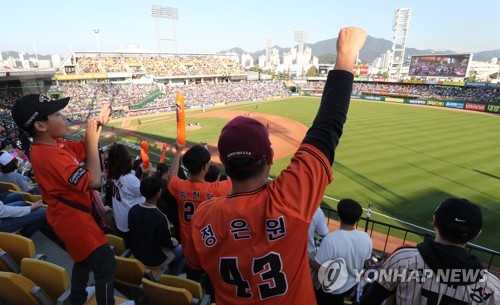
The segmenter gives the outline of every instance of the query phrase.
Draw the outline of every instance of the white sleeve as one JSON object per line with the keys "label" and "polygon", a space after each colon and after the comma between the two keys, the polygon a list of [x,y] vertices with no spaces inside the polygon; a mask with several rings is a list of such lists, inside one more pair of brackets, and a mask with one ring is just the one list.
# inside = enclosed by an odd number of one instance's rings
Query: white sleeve
{"label": "white sleeve", "polygon": [[142,196],[140,192],[140,180],[134,175],[130,175],[132,174],[128,175],[127,176],[127,190],[131,196],[136,197],[140,197]]}
{"label": "white sleeve", "polygon": [[0,218],[15,217],[21,217],[30,214],[31,210],[31,207],[27,206],[21,206],[23,207],[15,206],[7,206],[3,204],[4,203],[0,201]]}
{"label": "white sleeve", "polygon": [[333,243],[331,240],[331,235],[327,235],[322,241],[318,251],[316,255],[315,260],[320,265],[327,261],[332,259],[334,256],[334,248]]}
{"label": "white sleeve", "polygon": [[318,208],[318,209],[314,216],[316,225],[315,230],[319,235],[324,236],[327,234],[328,234],[328,228],[324,213],[321,208]]}

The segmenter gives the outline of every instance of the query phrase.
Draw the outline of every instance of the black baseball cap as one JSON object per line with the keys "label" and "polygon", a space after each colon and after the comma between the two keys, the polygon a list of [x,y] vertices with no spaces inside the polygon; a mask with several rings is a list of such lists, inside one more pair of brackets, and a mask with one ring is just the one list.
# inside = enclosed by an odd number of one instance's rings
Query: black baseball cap
{"label": "black baseball cap", "polygon": [[55,100],[43,95],[35,94],[29,94],[17,99],[11,111],[13,119],[17,126],[27,131],[30,126],[34,124],[34,122],[39,121],[43,118],[66,107],[70,99],[69,97],[61,99]]}
{"label": "black baseball cap", "polygon": [[456,198],[449,198],[442,202],[435,211],[435,221],[441,235],[445,238],[455,242],[467,242],[475,238],[479,233],[482,227],[483,223],[482,213],[480,208],[466,199]]}

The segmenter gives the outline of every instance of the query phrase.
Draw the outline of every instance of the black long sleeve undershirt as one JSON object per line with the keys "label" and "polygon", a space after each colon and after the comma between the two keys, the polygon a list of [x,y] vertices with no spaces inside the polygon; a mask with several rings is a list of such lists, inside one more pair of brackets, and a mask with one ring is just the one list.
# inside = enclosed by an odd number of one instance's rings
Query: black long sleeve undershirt
{"label": "black long sleeve undershirt", "polygon": [[393,292],[388,290],[380,284],[378,282],[374,282],[368,287],[364,291],[360,301],[360,305],[379,305],[386,299],[393,294],[395,293]]}
{"label": "black long sleeve undershirt", "polygon": [[303,143],[311,144],[321,150],[332,165],[334,160],[335,150],[341,137],[349,106],[353,83],[353,74],[349,72],[341,70],[331,70],[328,75],[319,109],[313,124],[304,138]]}

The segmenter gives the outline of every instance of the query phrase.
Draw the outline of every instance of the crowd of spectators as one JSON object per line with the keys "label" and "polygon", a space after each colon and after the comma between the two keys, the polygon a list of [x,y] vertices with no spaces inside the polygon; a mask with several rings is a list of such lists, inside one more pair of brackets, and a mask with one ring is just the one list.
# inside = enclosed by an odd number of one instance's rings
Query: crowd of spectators
{"label": "crowd of spectators", "polygon": [[155,84],[137,84],[115,85],[106,83],[104,84],[72,84],[64,86],[55,86],[50,90],[54,92],[59,92],[64,96],[71,97],[71,100],[67,107],[68,112],[71,113],[85,112],[95,109],[100,109],[101,105],[109,103],[116,107],[129,106],[136,105],[147,97],[159,87]]}
{"label": "crowd of spectators", "polygon": [[[149,96],[159,90],[159,95],[151,102],[147,103],[144,107],[128,112],[120,112],[118,116],[133,116],[158,113],[174,109],[176,92],[184,94],[187,107],[208,107],[216,103],[227,103],[241,101],[265,100],[277,96],[288,96],[289,92],[282,82],[274,81],[241,81],[239,82],[209,82],[199,83],[166,85],[154,83],[148,84],[112,84],[108,83],[78,84],[74,83],[60,86],[53,86],[48,93],[57,93],[63,96],[71,96],[71,101],[67,108],[72,118],[78,119],[83,118],[93,110],[99,109],[102,104],[109,103],[118,108],[128,108],[137,105]],[[456,87],[452,86],[380,83],[372,82],[355,82],[353,88],[353,95],[367,95],[396,96],[412,98],[447,100],[458,101],[500,103],[500,89],[496,87]],[[7,90],[0,90],[0,115],[8,115],[14,102],[20,95],[17,91]],[[301,87],[319,89],[324,87],[324,82],[309,82]]]}
{"label": "crowd of spectators", "polygon": [[17,98],[21,96],[20,94],[14,91],[6,90],[0,90],[0,114],[1,116],[10,114],[10,109],[14,104]]}
{"label": "crowd of spectators", "polygon": [[[409,97],[425,99],[433,99],[459,101],[479,102],[500,103],[500,87],[467,87],[447,86],[423,84],[382,83],[372,82],[354,82],[352,95],[370,95],[393,96]],[[324,82],[308,82],[301,88],[324,88]]]}
{"label": "crowd of spectators", "polygon": [[81,58],[77,58],[77,64],[81,73],[99,73],[101,72],[98,67],[98,59],[94,58],[93,58],[79,57]]}
{"label": "crowd of spectators", "polygon": [[[91,111],[100,109],[103,104],[111,103],[113,107],[127,110],[143,101],[156,91],[160,90],[159,96],[153,101],[148,103],[143,107],[134,111],[122,111],[116,114],[120,116],[134,116],[158,113],[174,109],[175,101],[175,95],[180,92],[185,95],[186,107],[207,107],[219,103],[227,103],[241,101],[265,100],[276,96],[288,96],[288,91],[282,82],[267,81],[263,82],[243,81],[239,82],[223,82],[219,83],[211,82],[176,85],[164,85],[155,83],[147,84],[111,84],[107,83],[79,84],[74,83],[62,86],[54,86],[49,90],[48,94],[56,93],[62,96],[72,97],[66,109],[71,119],[84,119]],[[0,90],[0,114],[9,114],[11,106],[19,95],[10,91]]]}
{"label": "crowd of spectators", "polygon": [[230,59],[217,56],[170,56],[166,57],[142,57],[138,58],[118,57],[77,57],[76,61],[78,73],[106,73],[129,72],[135,73],[140,72],[158,77],[171,77],[201,75],[226,75],[243,74],[245,71],[238,63]]}
{"label": "crowd of spectators", "polygon": [[173,107],[175,104],[175,95],[179,92],[185,96],[186,106],[193,107],[207,105],[212,105],[216,103],[227,103],[239,101],[244,101],[263,100],[278,96],[288,96],[289,94],[282,82],[262,82],[242,81],[240,82],[224,82],[220,83],[206,82],[203,84],[193,84],[178,86],[165,86],[162,90],[162,94],[153,102],[148,104],[147,107]]}

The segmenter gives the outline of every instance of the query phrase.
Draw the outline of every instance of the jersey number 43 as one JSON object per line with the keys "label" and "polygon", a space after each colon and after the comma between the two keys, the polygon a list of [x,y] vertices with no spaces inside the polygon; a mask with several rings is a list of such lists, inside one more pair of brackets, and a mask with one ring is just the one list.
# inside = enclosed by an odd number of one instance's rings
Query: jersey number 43
{"label": "jersey number 43", "polygon": [[[262,283],[257,285],[258,287],[259,295],[261,300],[285,294],[287,290],[287,280],[286,275],[282,269],[282,263],[280,254],[271,251],[270,253],[262,257],[253,259],[252,266],[252,271],[253,275],[260,275]],[[221,257],[219,264],[219,272],[222,279],[225,283],[236,286],[236,296],[240,298],[253,298],[250,286],[249,281],[244,279],[239,269],[237,257]]]}

